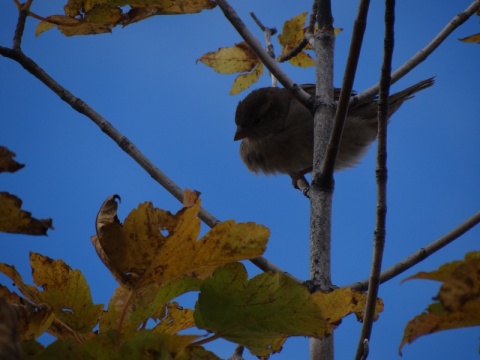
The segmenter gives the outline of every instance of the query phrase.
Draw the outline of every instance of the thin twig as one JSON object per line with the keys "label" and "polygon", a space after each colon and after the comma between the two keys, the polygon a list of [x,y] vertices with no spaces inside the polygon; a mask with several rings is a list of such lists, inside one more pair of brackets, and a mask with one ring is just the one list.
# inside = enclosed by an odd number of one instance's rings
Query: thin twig
{"label": "thin twig", "polygon": [[[480,223],[480,211],[479,211],[458,226],[428,245],[418,250],[401,261],[381,273],[380,278],[380,283],[383,283],[395,277],[411,268],[458,238]],[[368,291],[368,279],[353,283],[349,285],[345,286],[345,288],[351,288],[355,290],[364,291]]]}
{"label": "thin twig", "polygon": [[[437,35],[433,40],[400,67],[391,74],[391,80],[392,84],[399,80],[422,62],[427,59],[450,34],[467,20],[480,9],[480,0],[475,0],[465,10],[454,17]],[[350,99],[350,107],[356,107],[371,100],[379,92],[379,85],[378,83]]]}
{"label": "thin twig", "polygon": [[312,34],[314,33],[314,29],[316,22],[317,19],[318,5],[317,1],[313,1],[312,7],[312,11],[311,15],[309,19],[309,23],[307,28],[307,32],[309,32]]}
{"label": "thin twig", "polygon": [[[29,72],[43,83],[74,109],[91,120],[124,151],[131,157],[156,181],[178,200],[183,204],[183,190],[177,185],[165,174],[160,170],[125,136],[121,133],[109,122],[82,100],[76,97],[69,91],[60,85],[32,60],[19,50],[13,50],[0,45],[0,54],[17,62],[21,65]],[[286,274],[297,282],[302,284],[302,281],[287,273],[282,270],[263,257],[259,257],[250,261],[264,271],[278,272]],[[215,226],[220,221],[203,208],[201,208],[198,217],[206,224],[211,227]]]}
{"label": "thin twig", "polygon": [[226,0],[216,0],[217,4],[223,12],[225,16],[231,23],[261,61],[285,88],[289,89],[298,100],[307,106],[309,105],[310,96],[293,81],[287,75],[268,54],[263,48],[258,40],[254,37],[234,10],[228,3]]}
{"label": "thin twig", "polygon": [[21,43],[24,31],[26,19],[27,16],[29,11],[29,8],[33,0],[29,0],[24,4],[23,5],[16,2],[17,7],[19,11],[19,14],[15,31],[13,39],[13,43],[12,48],[16,50],[20,49],[21,47]]}
{"label": "thin twig", "polygon": [[291,51],[283,55],[279,55],[278,62],[284,62],[289,60],[296,56],[305,49],[305,47],[309,44],[308,39],[304,37]]}
{"label": "thin twig", "polygon": [[[249,13],[253,19],[263,32],[265,37],[266,45],[266,50],[269,56],[273,59],[275,59],[274,47],[271,41],[271,36],[277,33],[277,29],[275,28],[271,28],[265,27],[253,12]],[[275,76],[270,72],[272,88],[277,86],[277,80]]]}
{"label": "thin twig", "polygon": [[369,287],[361,331],[355,359],[359,360],[366,359],[367,356],[365,344],[371,343],[371,336],[380,282],[379,280],[381,269],[384,251],[386,232],[387,198],[387,129],[389,108],[388,97],[389,99],[391,65],[393,56],[394,40],[395,0],[386,0],[385,11],[385,25],[384,54],[381,72],[379,100],[378,105],[378,138],[377,161],[376,177],[377,185],[377,198],[376,221],[371,271],[369,281]]}
{"label": "thin twig", "polygon": [[219,336],[221,335],[215,334],[213,335],[198,341],[194,342],[188,345],[191,347],[200,346],[201,346],[205,344],[215,340],[221,337]]}

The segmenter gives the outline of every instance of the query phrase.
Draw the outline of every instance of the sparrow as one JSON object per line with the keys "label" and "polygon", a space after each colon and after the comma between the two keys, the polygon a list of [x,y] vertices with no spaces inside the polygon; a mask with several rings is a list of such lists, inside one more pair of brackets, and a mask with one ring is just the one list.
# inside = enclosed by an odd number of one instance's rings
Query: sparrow
{"label": "sparrow", "polygon": [[[241,140],[240,147],[240,157],[249,170],[257,174],[288,174],[294,179],[311,171],[313,162],[313,116],[309,109],[296,99],[287,89],[274,87],[267,87],[255,90],[245,97],[237,106],[235,116],[236,129],[234,137],[235,141]],[[378,125],[377,114],[378,100],[376,96],[370,102],[363,104],[348,111],[335,166],[335,170],[350,168],[358,163],[376,138]],[[407,100],[413,98],[414,94],[433,85],[435,79],[431,78],[422,81],[404,90],[389,96],[388,118]],[[315,95],[315,85],[300,85],[303,89],[311,95]],[[339,99],[340,89],[335,89],[335,100]]]}

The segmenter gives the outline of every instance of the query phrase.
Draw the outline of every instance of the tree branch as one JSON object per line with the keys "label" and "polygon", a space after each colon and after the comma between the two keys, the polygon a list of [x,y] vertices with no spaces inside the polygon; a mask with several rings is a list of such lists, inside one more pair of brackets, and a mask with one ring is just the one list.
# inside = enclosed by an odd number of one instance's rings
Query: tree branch
{"label": "tree branch", "polygon": [[[271,28],[265,27],[253,12],[249,13],[253,19],[263,32],[264,34],[266,45],[266,50],[269,56],[273,59],[275,59],[274,47],[273,46],[271,42],[271,36],[277,33],[277,29],[275,28]],[[275,76],[270,72],[271,80],[271,86],[276,88],[277,84],[277,80]]]}
{"label": "tree branch", "polygon": [[385,11],[385,23],[384,56],[381,72],[379,100],[378,107],[378,134],[377,167],[376,171],[377,191],[376,226],[374,234],[374,241],[371,271],[369,282],[369,288],[361,332],[355,358],[358,360],[366,359],[367,356],[365,344],[370,344],[371,340],[371,335],[380,282],[380,276],[385,243],[386,231],[387,199],[387,131],[389,103],[390,78],[394,44],[395,0],[386,0]]}
{"label": "tree branch", "polygon": [[[76,97],[69,91],[59,84],[31,59],[24,54],[21,50],[15,50],[0,46],[0,54],[17,62],[49,88],[71,107],[91,120],[124,151],[136,162],[156,181],[178,200],[183,203],[183,190],[177,185],[165,174],[159,169],[125,136],[121,133],[109,122],[82,100]],[[289,276],[297,282],[302,284],[302,281],[285,272],[273,264],[263,257],[259,257],[250,261],[264,271],[280,272]],[[211,227],[215,226],[220,221],[203,208],[201,208],[198,217],[206,224]]]}
{"label": "tree branch", "polygon": [[[321,172],[325,157],[335,114],[334,102],[333,73],[333,60],[335,37],[333,29],[333,19],[330,0],[317,0],[317,13],[318,29],[314,36],[314,44],[316,68],[316,90],[314,120],[314,134],[313,167],[311,186],[308,194],[310,200],[310,278],[315,289],[326,290],[331,289],[331,223],[333,188],[334,189],[333,176],[326,179],[321,176]],[[332,335],[324,339],[310,339],[310,359],[334,360],[334,340]]]}
{"label": "tree branch", "polygon": [[333,177],[334,168],[345,121],[348,109],[360,53],[366,26],[366,22],[370,0],[362,0],[360,3],[354,25],[349,53],[344,74],[334,125],[329,143],[325,160],[322,170],[322,176],[327,177]]}
{"label": "tree branch", "polygon": [[21,4],[17,2],[15,2],[16,5],[19,11],[19,14],[15,31],[13,39],[13,43],[12,48],[16,50],[20,49],[25,26],[26,18],[28,14],[30,6],[33,0],[28,0],[25,4]]}
{"label": "tree branch", "polygon": [[298,55],[307,46],[308,42],[307,38],[305,37],[288,53],[283,55],[279,55],[278,62],[284,62],[289,60]]}
{"label": "tree branch", "polygon": [[294,96],[305,105],[309,107],[310,96],[292,80],[287,75],[268,54],[263,48],[260,43],[252,34],[234,10],[228,3],[226,0],[216,0],[217,4],[223,12],[225,16],[231,23],[261,61],[283,86],[291,91]]}
{"label": "tree branch", "polygon": [[[467,20],[480,9],[480,0],[475,0],[465,10],[454,17],[439,33],[434,39],[405,63],[391,74],[391,80],[392,84],[399,80],[422,62],[427,59],[450,34]],[[379,91],[379,85],[378,83],[350,99],[350,107],[356,107],[371,100]]]}
{"label": "tree branch", "polygon": [[[458,238],[480,223],[480,210],[461,224],[425,247],[421,248],[401,261],[381,273],[380,278],[380,283],[383,283],[395,277],[411,268]],[[344,287],[345,288],[351,288],[355,290],[364,291],[368,291],[368,279],[353,283]]]}

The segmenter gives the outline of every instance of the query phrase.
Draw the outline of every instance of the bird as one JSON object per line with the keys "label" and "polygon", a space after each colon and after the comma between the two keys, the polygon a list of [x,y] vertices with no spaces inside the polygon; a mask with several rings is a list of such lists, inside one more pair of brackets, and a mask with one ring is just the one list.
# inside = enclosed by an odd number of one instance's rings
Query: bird
{"label": "bird", "polygon": [[[294,180],[312,171],[313,157],[313,117],[311,111],[298,100],[288,89],[275,87],[265,87],[253,91],[238,103],[235,114],[236,131],[234,137],[234,141],[241,141],[239,150],[242,161],[250,171],[256,174],[262,173],[267,175],[284,174],[290,175]],[[358,164],[376,138],[378,125],[377,114],[378,97],[374,97],[372,100],[348,111],[345,123],[335,166],[335,171],[349,168]],[[389,106],[388,119],[407,100],[413,98],[414,94],[429,87],[434,84],[434,78],[429,78],[388,97]],[[300,86],[311,95],[315,95],[315,86],[310,84]],[[335,89],[335,100],[337,100],[341,89]]]}

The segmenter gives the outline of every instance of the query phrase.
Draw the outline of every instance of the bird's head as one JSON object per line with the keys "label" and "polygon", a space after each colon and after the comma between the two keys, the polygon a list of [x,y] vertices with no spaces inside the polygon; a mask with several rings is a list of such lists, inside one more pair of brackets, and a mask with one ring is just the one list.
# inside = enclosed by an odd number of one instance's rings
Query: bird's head
{"label": "bird's head", "polygon": [[247,138],[251,139],[262,138],[275,134],[283,130],[285,126],[285,120],[289,112],[291,97],[287,90],[272,87],[258,89],[252,92],[243,100],[237,106],[235,117],[235,122],[237,126],[234,138],[235,141]]}

